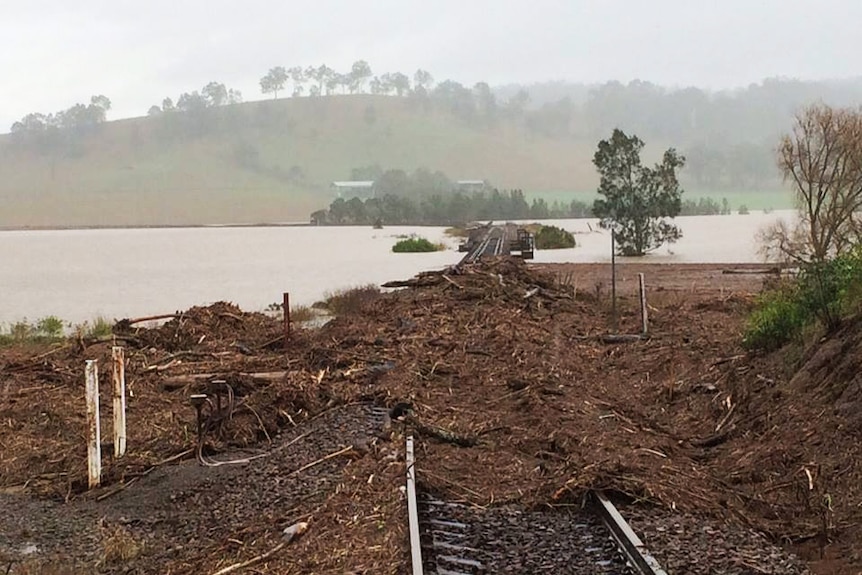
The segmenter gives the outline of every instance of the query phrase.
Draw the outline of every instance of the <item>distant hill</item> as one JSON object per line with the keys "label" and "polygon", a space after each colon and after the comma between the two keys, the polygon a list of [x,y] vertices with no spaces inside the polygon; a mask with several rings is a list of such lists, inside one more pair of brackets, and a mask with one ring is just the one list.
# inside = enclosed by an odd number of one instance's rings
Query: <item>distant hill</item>
{"label": "distant hill", "polygon": [[502,118],[489,127],[472,125],[450,111],[422,105],[413,99],[390,96],[357,95],[283,99],[231,105],[199,114],[172,112],[155,116],[103,123],[93,132],[53,145],[31,145],[15,140],[16,134],[0,136],[0,223],[1,227],[165,225],[307,221],[310,213],[331,203],[330,182],[348,178],[352,169],[377,164],[385,168],[442,170],[453,179],[485,179],[502,188],[519,188],[538,193],[594,190],[597,182],[591,160],[595,143],[568,138],[553,138],[528,132],[515,121]]}
{"label": "distant hill", "polygon": [[[655,160],[666,147],[676,147],[688,160],[680,178],[689,197],[707,195],[756,209],[789,207],[789,198],[775,166],[775,148],[781,135],[792,127],[793,115],[805,104],[818,101],[841,106],[862,105],[862,79],[811,82],[774,78],[735,91],[709,92],[695,88],[671,89],[641,81],[595,85],[555,82],[492,89],[483,81],[470,88],[453,81],[412,85],[405,74],[397,84],[385,75],[367,84],[375,94],[321,95],[235,104],[232,92],[213,82],[204,88],[219,87],[227,99],[184,93],[175,104],[154,106],[149,117],[102,123],[109,99],[100,96],[55,115],[30,114],[15,124],[13,133],[0,137],[0,227],[45,226],[172,225],[308,221],[311,212],[327,207],[334,198],[329,183],[372,171],[425,169],[442,172],[452,180],[486,180],[500,189],[522,189],[529,198],[590,201],[598,182],[591,161],[597,142],[617,127],[646,141],[645,161]],[[362,83],[342,83],[341,91],[363,92]]]}

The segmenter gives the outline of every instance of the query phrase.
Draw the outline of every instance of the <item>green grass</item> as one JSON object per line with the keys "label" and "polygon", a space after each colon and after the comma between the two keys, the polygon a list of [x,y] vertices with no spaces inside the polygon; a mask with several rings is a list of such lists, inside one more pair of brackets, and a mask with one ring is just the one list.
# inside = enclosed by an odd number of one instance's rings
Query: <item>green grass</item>
{"label": "green grass", "polygon": [[55,343],[63,340],[71,334],[86,338],[98,338],[110,336],[113,331],[114,322],[110,319],[99,316],[89,321],[74,325],[54,316],[47,316],[32,322],[25,319],[6,326],[0,325],[0,345],[8,345],[24,343]]}

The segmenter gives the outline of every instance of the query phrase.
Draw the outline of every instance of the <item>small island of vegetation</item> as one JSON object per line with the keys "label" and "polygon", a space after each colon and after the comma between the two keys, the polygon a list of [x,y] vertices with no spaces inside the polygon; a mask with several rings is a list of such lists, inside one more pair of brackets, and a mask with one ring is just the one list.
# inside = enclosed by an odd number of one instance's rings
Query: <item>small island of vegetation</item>
{"label": "small island of vegetation", "polygon": [[561,228],[554,226],[541,226],[534,232],[536,249],[544,250],[553,249],[561,249],[574,248],[576,244],[573,234]]}
{"label": "small island of vegetation", "polygon": [[433,243],[425,238],[413,236],[411,237],[402,239],[395,244],[392,248],[392,251],[396,253],[416,253],[440,251],[445,250],[445,245]]}

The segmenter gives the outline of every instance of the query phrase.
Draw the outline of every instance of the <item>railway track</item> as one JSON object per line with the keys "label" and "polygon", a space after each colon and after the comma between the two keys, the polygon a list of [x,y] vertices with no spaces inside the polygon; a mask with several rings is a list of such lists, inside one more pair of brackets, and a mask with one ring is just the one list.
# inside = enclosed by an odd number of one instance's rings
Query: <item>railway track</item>
{"label": "railway track", "polygon": [[413,441],[409,437],[407,448],[408,478],[407,484],[413,575],[472,575],[478,573],[555,573],[618,575],[666,575],[616,509],[601,493],[595,493],[586,507],[573,511],[527,511],[506,507],[481,509],[459,503],[445,501],[417,488]]}
{"label": "railway track", "polygon": [[503,226],[498,226],[488,225],[479,239],[473,243],[473,247],[469,251],[461,260],[458,265],[473,263],[483,256],[495,256],[504,255],[508,253],[506,237],[506,228]]}

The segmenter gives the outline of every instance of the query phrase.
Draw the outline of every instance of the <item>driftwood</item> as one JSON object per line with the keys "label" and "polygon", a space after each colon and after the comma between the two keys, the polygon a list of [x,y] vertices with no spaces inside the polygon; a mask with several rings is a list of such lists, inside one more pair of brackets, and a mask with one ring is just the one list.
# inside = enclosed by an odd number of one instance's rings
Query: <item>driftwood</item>
{"label": "driftwood", "polygon": [[729,437],[733,428],[728,428],[723,432],[701,439],[690,440],[691,445],[695,447],[708,448],[717,446],[725,442]]}
{"label": "driftwood", "polygon": [[308,527],[308,523],[304,522],[300,522],[286,529],[283,536],[285,540],[280,543],[267,552],[250,559],[244,562],[231,565],[213,573],[213,575],[225,575],[257,564],[269,559],[307,531]]}
{"label": "driftwood", "polygon": [[447,429],[422,423],[414,415],[407,415],[404,419],[405,422],[412,425],[418,434],[428,436],[462,447],[474,447],[478,442],[477,438],[458,434]]}
{"label": "driftwood", "polygon": [[721,274],[730,275],[764,275],[768,274],[777,275],[781,274],[781,268],[777,267],[771,267],[773,268],[751,269],[723,269]]}
{"label": "driftwood", "polygon": [[[163,387],[167,390],[172,390],[179,389],[188,385],[198,383],[216,378],[220,378],[224,379],[227,375],[216,373],[201,373],[199,374],[188,374],[165,377],[163,380]],[[288,372],[284,371],[278,371],[276,372],[267,372],[247,373],[241,372],[237,374],[241,377],[249,377],[254,381],[270,383],[280,381],[284,379]]]}
{"label": "driftwood", "polygon": [[640,334],[635,335],[625,334],[608,334],[600,336],[600,340],[604,343],[630,343],[644,340],[647,338]]}
{"label": "driftwood", "polygon": [[120,320],[119,324],[130,326],[138,323],[150,321],[155,321],[165,319],[173,319],[181,316],[174,313],[172,314],[165,314],[143,317],[139,318],[129,319]]}
{"label": "driftwood", "polygon": [[352,445],[343,448],[339,450],[303,466],[289,474],[289,476],[299,475],[298,474],[324,462],[339,456],[345,455],[355,450]]}

